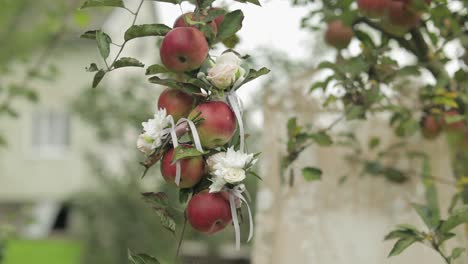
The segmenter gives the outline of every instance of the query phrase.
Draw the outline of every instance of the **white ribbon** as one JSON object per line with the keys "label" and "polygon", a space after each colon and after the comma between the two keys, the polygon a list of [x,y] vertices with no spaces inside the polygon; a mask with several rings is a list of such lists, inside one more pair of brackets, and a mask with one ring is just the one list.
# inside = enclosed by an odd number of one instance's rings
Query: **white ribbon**
{"label": "white ribbon", "polygon": [[233,110],[237,120],[239,128],[240,144],[240,150],[243,154],[244,153],[245,139],[245,133],[244,126],[242,118],[241,102],[235,91],[234,91],[227,94],[227,99]]}
{"label": "white ribbon", "polygon": [[[178,148],[178,140],[176,131],[176,127],[184,122],[187,122],[190,128],[194,141],[197,150],[203,153],[203,149],[201,145],[200,139],[195,125],[191,120],[184,118],[180,118],[177,123],[176,125],[174,122],[174,118],[170,115],[169,114],[168,118],[170,122],[171,126],[169,129],[174,149]],[[176,161],[176,173],[175,182],[178,187],[180,185],[181,175],[181,167],[180,160]]]}
{"label": "white ribbon", "polygon": [[225,188],[223,189],[229,193],[229,200],[231,213],[235,232],[236,248],[238,250],[240,250],[240,228],[239,221],[237,213],[237,208],[235,200],[237,198],[244,202],[247,206],[249,217],[249,234],[247,242],[249,242],[253,237],[254,228],[253,223],[253,219],[250,207],[247,201],[242,194],[245,190],[245,184],[240,184],[231,189]]}

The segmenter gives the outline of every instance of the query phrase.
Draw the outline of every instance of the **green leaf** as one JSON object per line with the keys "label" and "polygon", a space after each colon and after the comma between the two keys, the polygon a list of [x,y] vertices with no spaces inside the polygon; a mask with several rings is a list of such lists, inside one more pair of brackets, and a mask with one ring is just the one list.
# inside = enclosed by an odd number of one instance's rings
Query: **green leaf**
{"label": "green leaf", "polygon": [[203,19],[204,22],[210,22],[217,18],[218,17],[226,14],[227,13],[226,10],[222,9],[209,9],[207,14]]}
{"label": "green leaf", "polygon": [[349,120],[360,119],[364,119],[366,110],[364,106],[356,105],[352,105],[346,108],[346,119]]}
{"label": "green leaf", "polygon": [[155,64],[148,67],[145,74],[147,75],[151,75],[163,73],[167,73],[170,71],[164,67],[165,66],[159,64]]}
{"label": "green leaf", "polygon": [[174,151],[173,162],[183,159],[201,156],[206,153],[204,153],[199,151],[195,148],[189,148],[182,145],[179,145]]}
{"label": "green leaf", "polygon": [[91,63],[89,67],[86,67],[86,71],[89,72],[95,72],[99,70],[97,65],[95,64],[97,63]]}
{"label": "green leaf", "polygon": [[212,4],[215,0],[199,0],[200,3],[199,6],[200,9],[205,9],[211,6]]}
{"label": "green leaf", "polygon": [[124,37],[125,41],[128,41],[135,38],[151,36],[165,36],[171,29],[171,28],[163,24],[143,24],[141,25],[134,25],[129,28],[125,33]]}
{"label": "green leaf", "polygon": [[446,233],[450,231],[461,224],[466,223],[468,223],[468,205],[467,205],[455,210],[454,211],[445,222],[442,223],[439,229],[442,233]]}
{"label": "green leaf", "polygon": [[421,205],[416,204],[412,204],[413,207],[420,217],[423,220],[427,227],[433,229],[437,227],[434,225],[438,224],[438,220],[437,219],[437,223],[433,222],[433,216],[431,211],[428,207]]}
{"label": "green leaf", "polygon": [[148,202],[152,204],[152,206],[159,208],[167,208],[169,205],[169,198],[167,194],[163,192],[153,193],[155,192],[145,192],[147,193],[142,193],[143,199]]}
{"label": "green leaf", "polygon": [[257,0],[234,0],[241,3],[251,3],[256,5],[261,6],[260,2]]}
{"label": "green leaf", "polygon": [[322,172],[319,168],[311,167],[306,167],[302,169],[302,174],[305,180],[310,182],[311,181],[321,180]]}
{"label": "green leaf", "polygon": [[137,60],[138,59],[127,57],[122,57],[114,63],[114,67],[115,69],[125,67],[144,67],[144,64]]}
{"label": "green leaf", "polygon": [[189,199],[193,192],[194,191],[190,188],[181,188],[179,191],[179,202],[182,204],[186,204]]}
{"label": "green leaf", "polygon": [[[80,38],[92,39],[95,40],[96,38],[96,34],[98,30],[89,30],[91,31],[87,31],[80,36]],[[108,36],[110,40],[110,38],[107,34],[103,32],[103,34],[107,35],[107,38]]]}
{"label": "green leaf", "polygon": [[357,30],[355,30],[354,33],[355,35],[366,47],[371,48],[375,48],[375,45],[372,39],[368,34],[363,31]]}
{"label": "green leaf", "polygon": [[235,33],[241,29],[244,16],[241,10],[235,10],[225,15],[224,19],[218,28],[217,37],[218,40],[221,41],[230,37],[235,34]]}
{"label": "green leaf", "polygon": [[106,73],[105,71],[101,69],[102,70],[100,70],[95,74],[92,85],[92,88],[96,88],[101,81],[104,77]]}
{"label": "green leaf", "polygon": [[412,237],[407,237],[409,238],[402,238],[396,242],[390,253],[388,257],[396,256],[400,254],[406,249],[418,240],[416,238]]}
{"label": "green leaf", "polygon": [[160,262],[155,258],[146,254],[138,254],[134,253],[131,249],[128,249],[128,258],[132,264],[160,264]]}
{"label": "green leaf", "polygon": [[222,41],[223,45],[227,47],[228,48],[232,49],[240,42],[240,38],[235,34],[227,38]]}
{"label": "green leaf", "polygon": [[181,82],[171,79],[162,79],[156,76],[152,76],[154,77],[148,78],[149,82],[174,88],[178,88],[186,91],[190,93],[198,93],[200,92],[200,88],[190,83],[185,83]]}
{"label": "green leaf", "polygon": [[421,177],[426,190],[425,194],[428,208],[430,212],[431,220],[430,218],[431,225],[427,227],[435,228],[439,225],[440,219],[440,206],[439,206],[437,190],[431,175],[430,161],[428,157],[425,157],[423,160]]}
{"label": "green leaf", "polygon": [[124,8],[125,6],[123,2],[123,0],[87,0],[81,7],[81,9],[92,7],[119,7]]}
{"label": "green leaf", "polygon": [[110,51],[110,44],[112,41],[110,37],[107,34],[100,30],[96,31],[96,39],[97,43],[101,56],[105,59],[107,59],[109,55]]}
{"label": "green leaf", "polygon": [[242,83],[241,85],[243,85],[255,79],[264,75],[268,74],[271,71],[267,68],[263,67],[262,68],[258,70],[250,69],[246,77]]}
{"label": "green leaf", "polygon": [[399,183],[407,182],[408,178],[402,171],[395,168],[388,167],[383,170],[383,172],[382,172],[386,179],[392,182]]}
{"label": "green leaf", "polygon": [[321,132],[309,134],[309,137],[315,142],[321,146],[329,146],[333,144],[333,140],[332,139],[326,132],[323,131]]}
{"label": "green leaf", "polygon": [[376,147],[380,145],[380,138],[376,137],[372,137],[369,141],[368,146],[369,144],[369,149],[371,149],[371,150],[376,148]]}
{"label": "green leaf", "polygon": [[451,257],[449,257],[453,260],[459,258],[464,251],[465,253],[466,249],[464,248],[455,248],[452,250]]}
{"label": "green leaf", "polygon": [[174,235],[175,235],[176,224],[174,219],[166,209],[160,209],[154,208],[157,215],[159,216],[161,223],[162,226],[169,231]]}

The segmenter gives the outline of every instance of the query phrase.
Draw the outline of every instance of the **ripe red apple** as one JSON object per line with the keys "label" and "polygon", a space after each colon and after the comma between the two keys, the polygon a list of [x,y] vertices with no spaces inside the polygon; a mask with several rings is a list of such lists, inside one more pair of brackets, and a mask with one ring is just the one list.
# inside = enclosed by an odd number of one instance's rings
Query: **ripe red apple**
{"label": "ripe red apple", "polygon": [[[182,159],[180,160],[181,170],[181,180],[179,186],[181,188],[188,188],[192,187],[199,182],[202,178],[205,172],[205,162],[202,156],[198,156]],[[174,152],[174,148],[170,148],[164,155],[161,161],[161,173],[166,182],[170,184],[175,184],[176,170],[176,165],[173,161]],[[183,144],[183,148],[192,148],[192,146]]]}
{"label": "ripe red apple", "polygon": [[158,109],[162,108],[166,109],[168,115],[172,115],[176,123],[181,117],[187,117],[193,108],[195,100],[191,95],[179,89],[167,88],[160,95],[158,101]]}
{"label": "ripe red apple", "polygon": [[[448,124],[444,118],[444,122],[447,130],[454,131],[461,131],[464,127],[464,122],[463,120],[456,122]],[[445,118],[447,118],[447,117],[460,115],[460,114],[457,110],[453,110],[453,109],[445,112]]]}
{"label": "ripe red apple", "polygon": [[225,103],[221,101],[212,101],[198,105],[189,115],[189,119],[192,119],[199,114],[199,118],[203,118],[203,121],[196,127],[199,134],[202,146],[209,149],[224,145],[230,141],[236,130],[236,120],[235,115],[231,108]]}
{"label": "ripe red apple", "polygon": [[[188,12],[190,13],[186,13],[178,17],[173,26],[173,28],[182,27],[196,27],[193,25],[189,25],[186,21],[187,17],[188,18],[193,21],[203,20],[204,16],[200,16],[200,18],[198,19],[194,16],[194,12]],[[217,24],[214,19],[214,21],[211,21],[210,25],[215,35],[217,32]]]}
{"label": "ripe red apple", "polygon": [[372,18],[378,18],[384,16],[386,12],[388,7],[388,2],[391,0],[357,0],[358,7],[361,13],[366,16]]}
{"label": "ripe red apple", "polygon": [[325,33],[325,41],[330,45],[338,49],[342,49],[346,48],[349,44],[353,36],[353,31],[351,27],[346,25],[340,20],[335,20],[329,23],[328,22],[328,27]]}
{"label": "ripe red apple", "polygon": [[201,31],[193,27],[179,27],[173,29],[168,33],[167,33],[162,42],[160,49],[160,55],[162,62],[166,68],[174,72],[183,72],[195,70],[202,65],[207,56],[209,47],[204,35]]}
{"label": "ripe red apple", "polygon": [[411,0],[390,0],[388,3],[388,22],[395,26],[404,27],[408,29],[415,27],[420,23],[420,14],[414,11],[411,7]]}
{"label": "ripe red apple", "polygon": [[421,127],[421,131],[424,138],[429,139],[433,139],[437,137],[440,133],[442,129],[442,125],[441,122],[432,115],[427,115],[422,118]]}
{"label": "ripe red apple", "polygon": [[187,208],[187,217],[189,222],[194,229],[201,232],[209,234],[213,234],[225,228],[232,220],[229,201],[224,198],[220,193],[201,192],[193,196],[189,202]]}

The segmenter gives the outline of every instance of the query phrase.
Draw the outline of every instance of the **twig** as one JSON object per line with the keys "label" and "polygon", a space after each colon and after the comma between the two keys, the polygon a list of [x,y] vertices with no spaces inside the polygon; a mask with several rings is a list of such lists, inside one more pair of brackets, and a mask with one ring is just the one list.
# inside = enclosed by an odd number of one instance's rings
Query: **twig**
{"label": "twig", "polygon": [[185,233],[187,221],[187,217],[184,211],[184,220],[182,229],[181,234],[179,239],[177,248],[175,257],[174,261],[175,263],[178,258],[180,253],[181,248]]}

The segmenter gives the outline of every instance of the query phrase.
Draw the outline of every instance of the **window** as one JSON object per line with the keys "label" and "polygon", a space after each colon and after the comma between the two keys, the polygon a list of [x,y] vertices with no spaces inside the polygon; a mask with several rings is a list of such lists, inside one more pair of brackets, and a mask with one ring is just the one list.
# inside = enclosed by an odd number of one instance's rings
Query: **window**
{"label": "window", "polygon": [[32,118],[31,136],[33,150],[41,157],[59,157],[67,151],[70,145],[70,119],[67,113],[48,110],[46,111],[43,110],[33,113]]}

